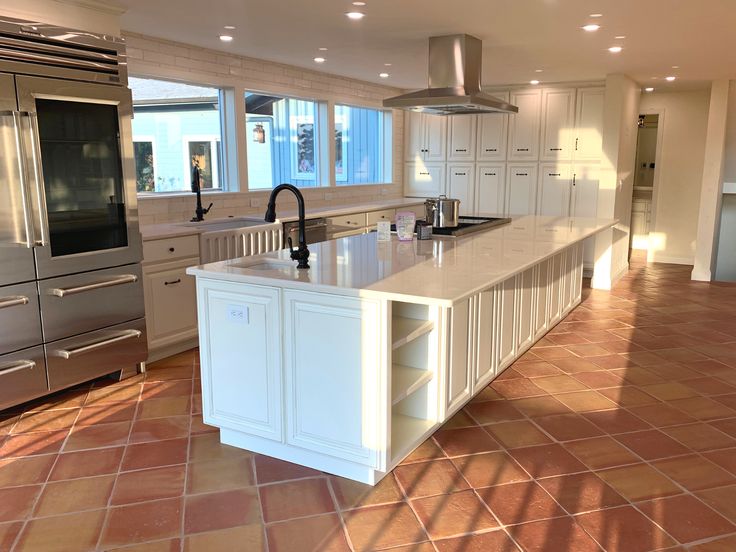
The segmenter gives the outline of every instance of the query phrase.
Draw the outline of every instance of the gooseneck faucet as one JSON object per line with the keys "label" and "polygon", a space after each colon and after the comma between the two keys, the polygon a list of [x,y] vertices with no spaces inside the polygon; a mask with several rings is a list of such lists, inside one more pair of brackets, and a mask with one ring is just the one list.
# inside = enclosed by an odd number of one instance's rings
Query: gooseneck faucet
{"label": "gooseneck faucet", "polygon": [[290,250],[291,259],[298,261],[297,269],[309,269],[308,259],[310,255],[306,242],[304,198],[299,189],[290,184],[280,184],[272,190],[269,199],[267,209],[265,216],[265,221],[270,223],[275,222],[276,218],[275,202],[278,195],[282,190],[289,190],[295,195],[297,200],[299,221],[298,226],[298,248],[294,250],[291,237],[287,238]]}
{"label": "gooseneck faucet", "polygon": [[193,165],[191,183],[191,189],[192,193],[196,193],[196,202],[195,217],[191,218],[191,222],[200,222],[204,220],[204,215],[208,213],[212,207],[212,202],[206,209],[202,207],[201,197],[200,170],[198,162],[194,160]]}

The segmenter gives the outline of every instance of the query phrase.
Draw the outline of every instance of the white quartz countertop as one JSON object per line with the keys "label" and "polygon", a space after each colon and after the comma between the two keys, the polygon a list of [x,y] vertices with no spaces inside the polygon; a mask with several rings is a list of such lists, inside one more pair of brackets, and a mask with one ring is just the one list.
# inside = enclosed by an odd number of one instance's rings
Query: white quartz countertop
{"label": "white quartz countertop", "polygon": [[298,270],[286,250],[188,268],[187,272],[198,277],[354,296],[380,298],[417,303],[451,306],[473,294],[501,282],[567,247],[616,224],[613,219],[524,216],[515,219],[507,225],[457,238],[436,236],[431,240],[401,242],[393,234],[391,242],[379,242],[375,232],[310,245],[310,270]]}
{"label": "white quartz countertop", "polygon": [[[366,202],[351,204],[344,204],[332,207],[310,209],[307,201],[306,208],[306,218],[320,218],[387,209],[398,208],[422,204],[426,201],[422,198],[398,198],[396,199]],[[183,221],[142,226],[140,230],[143,241],[191,235],[198,235],[208,230],[207,226],[199,226],[195,223],[187,223]],[[290,222],[298,219],[297,210],[279,210],[277,205],[277,220],[281,222]],[[264,219],[259,215],[250,215],[235,218],[250,220]],[[206,218],[206,222],[227,222],[228,218],[219,219],[213,218]],[[266,208],[264,204],[263,211],[264,215]]]}

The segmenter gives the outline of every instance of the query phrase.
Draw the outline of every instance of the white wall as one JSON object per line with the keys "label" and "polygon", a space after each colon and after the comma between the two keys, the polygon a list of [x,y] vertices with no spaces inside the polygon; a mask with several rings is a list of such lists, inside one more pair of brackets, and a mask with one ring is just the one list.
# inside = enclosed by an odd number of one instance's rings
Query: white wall
{"label": "white wall", "polygon": [[91,32],[109,34],[118,36],[120,32],[119,17],[124,11],[116,3],[99,0],[1,0],[0,5],[0,14],[20,19],[84,30]]}
{"label": "white wall", "polygon": [[[736,281],[736,194],[724,194],[722,200],[719,237],[716,261],[715,279],[721,281]],[[724,156],[723,179],[724,183],[736,183],[736,81],[731,81],[728,98],[727,119]],[[732,184],[729,188],[734,188]]]}
{"label": "white wall", "polygon": [[663,113],[659,121],[662,132],[661,157],[654,194],[653,217],[649,243],[650,250],[649,259],[655,262],[693,264],[694,260],[701,187],[704,163],[710,93],[709,89],[694,91],[644,93],[641,98],[640,111],[645,112],[657,110]]}

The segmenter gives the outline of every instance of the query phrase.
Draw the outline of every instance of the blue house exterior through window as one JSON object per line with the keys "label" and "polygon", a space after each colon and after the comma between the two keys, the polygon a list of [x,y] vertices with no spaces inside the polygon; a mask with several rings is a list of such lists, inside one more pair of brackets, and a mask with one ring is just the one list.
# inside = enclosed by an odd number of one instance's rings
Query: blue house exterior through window
{"label": "blue house exterior through window", "polygon": [[390,181],[390,170],[387,172],[386,145],[384,137],[390,128],[390,115],[380,110],[342,105],[335,105],[335,167],[336,181],[338,185],[362,184],[380,183]]}

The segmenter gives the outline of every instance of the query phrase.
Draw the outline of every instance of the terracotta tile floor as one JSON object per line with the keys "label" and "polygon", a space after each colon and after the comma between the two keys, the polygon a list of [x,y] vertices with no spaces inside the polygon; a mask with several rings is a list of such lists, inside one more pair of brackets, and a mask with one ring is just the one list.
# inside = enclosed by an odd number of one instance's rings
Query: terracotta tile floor
{"label": "terracotta tile floor", "polygon": [[57,551],[69,550],[307,552],[390,550],[397,552],[605,551],[642,552],[653,550],[707,552],[736,551],[736,286],[689,282],[690,267],[636,264],[611,293],[585,289],[583,304],[374,488],[219,444],[217,431],[203,424],[196,350],[151,365],[147,374],[117,384],[106,379],[0,414],[0,550]]}

